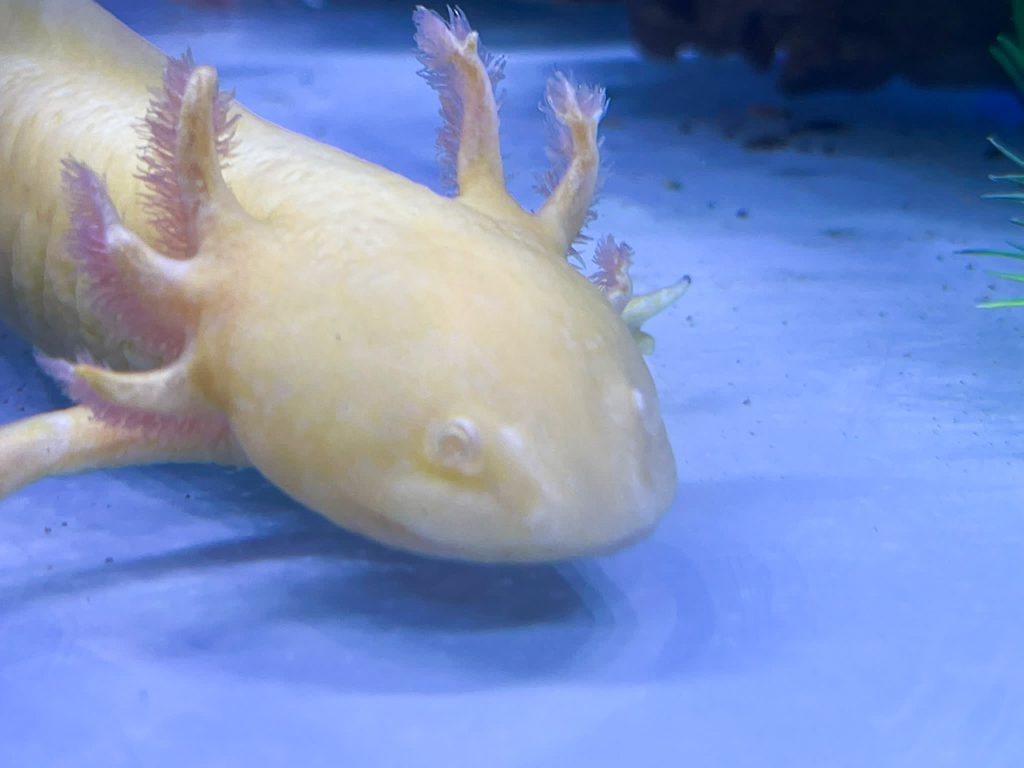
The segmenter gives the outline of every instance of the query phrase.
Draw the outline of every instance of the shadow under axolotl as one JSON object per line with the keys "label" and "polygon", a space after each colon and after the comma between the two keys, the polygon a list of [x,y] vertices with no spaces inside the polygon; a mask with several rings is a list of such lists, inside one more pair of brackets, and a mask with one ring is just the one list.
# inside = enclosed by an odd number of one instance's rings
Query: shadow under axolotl
{"label": "shadow under axolotl", "polygon": [[[44,573],[46,555],[33,555],[34,569],[18,567],[0,574],[0,619],[11,633],[2,662],[46,652],[32,639],[45,629],[59,639],[53,653],[76,654],[75,646],[100,640],[125,658],[185,667],[210,665],[233,675],[271,677],[345,689],[384,691],[451,691],[555,679],[635,682],[638,677],[684,672],[713,633],[713,609],[699,571],[683,559],[673,558],[670,573],[644,556],[642,544],[618,557],[558,565],[486,566],[421,558],[389,549],[348,533],[286,498],[255,472],[170,464],[51,479],[26,493],[56,493],[47,504],[22,511],[40,526],[58,525],[53,535],[74,536]],[[67,405],[63,397],[36,367],[25,344],[6,333],[0,337],[0,372],[20,384],[3,408],[8,419]],[[59,521],[71,521],[66,534]]]}
{"label": "shadow under axolotl", "polygon": [[[290,501],[252,472],[234,473],[185,466],[148,468],[129,471],[144,487],[191,488],[205,503],[180,505],[184,517],[210,517],[212,512],[236,535],[78,569],[60,570],[0,587],[0,616],[45,611],[55,602],[88,596],[87,635],[124,656],[164,666],[264,678],[350,690],[386,692],[459,691],[561,679],[608,683],[683,671],[712,633],[710,602],[698,573],[684,562],[673,564],[671,582],[658,585],[659,601],[687,601],[664,612],[645,597],[638,607],[600,560],[537,566],[488,566],[421,558],[386,548],[347,533]],[[646,626],[651,608],[672,617],[652,645]],[[623,555],[637,568],[638,553]],[[224,501],[210,504],[222,491]],[[632,574],[621,582],[635,585]]]}

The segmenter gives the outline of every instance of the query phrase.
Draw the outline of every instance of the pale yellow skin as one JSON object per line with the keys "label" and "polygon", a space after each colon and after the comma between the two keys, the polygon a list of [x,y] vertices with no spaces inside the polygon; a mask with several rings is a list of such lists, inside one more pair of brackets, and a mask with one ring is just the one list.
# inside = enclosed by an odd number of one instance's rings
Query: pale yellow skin
{"label": "pale yellow skin", "polygon": [[[574,164],[538,214],[526,213],[505,193],[492,97],[475,56],[475,32],[464,48],[466,116],[458,162],[459,195],[451,199],[370,163],[279,128],[241,110],[235,152],[222,174],[208,134],[212,70],[200,68],[190,82],[182,124],[201,197],[199,252],[188,262],[169,262],[146,246],[154,236],[140,203],[138,123],[150,103],[148,89],[159,85],[166,57],[96,6],[83,0],[0,0],[0,307],[6,319],[49,354],[70,357],[84,349],[122,374],[80,364],[74,371],[110,401],[162,413],[226,416],[231,435],[221,443],[151,435],[94,419],[83,405],[0,427],[0,493],[47,474],[152,461],[213,461],[254,466],[293,497],[348,529],[424,554],[490,561],[550,560],[609,550],[648,532],[673,500],[677,477],[651,377],[626,323],[596,288],[564,258],[589,206],[597,163],[596,120],[578,119],[571,125],[577,144]],[[125,227],[126,268],[143,272],[154,301],[176,305],[191,342],[179,360],[146,361],[133,354],[129,338],[94,312],[63,242],[68,220],[59,174],[61,161],[72,155],[103,177]],[[647,317],[682,291],[636,299],[625,312]]]}

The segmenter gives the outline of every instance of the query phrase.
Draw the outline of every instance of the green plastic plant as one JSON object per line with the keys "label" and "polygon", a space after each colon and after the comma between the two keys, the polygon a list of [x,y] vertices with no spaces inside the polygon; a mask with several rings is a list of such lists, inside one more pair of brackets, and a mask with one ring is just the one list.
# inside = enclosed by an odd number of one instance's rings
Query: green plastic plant
{"label": "green plastic plant", "polygon": [[[1011,78],[1020,93],[1024,96],[1024,0],[1012,0],[1012,19],[1015,29],[1014,35],[1000,35],[990,49],[993,56]],[[966,254],[1006,257],[1024,261],[1024,244],[1010,242],[1006,250],[990,249],[976,249],[962,252]],[[994,137],[989,137],[990,143],[1003,155],[1024,170],[1024,156],[1010,149]],[[1024,172],[1015,174],[990,175],[993,181],[1008,182],[1024,189]],[[1011,307],[1024,306],[1024,297],[1000,301],[986,302],[979,305],[984,308]],[[984,195],[986,199],[1012,200],[1024,203],[1024,191]],[[1024,273],[1006,272],[996,272],[995,277],[1024,283]],[[1017,217],[1010,220],[1018,226],[1024,226],[1024,219]]]}
{"label": "green plastic plant", "polygon": [[1009,75],[1020,92],[1024,95],[1024,0],[1011,0],[1012,4],[1011,18],[1015,28],[1015,36],[1000,35],[990,49],[993,56]]}

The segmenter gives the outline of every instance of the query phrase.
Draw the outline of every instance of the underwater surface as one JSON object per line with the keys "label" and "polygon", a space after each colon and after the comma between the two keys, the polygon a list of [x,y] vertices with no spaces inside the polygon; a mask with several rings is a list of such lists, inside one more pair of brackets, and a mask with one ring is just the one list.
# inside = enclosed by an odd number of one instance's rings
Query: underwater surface
{"label": "underwater surface", "polygon": [[[44,480],[0,502],[0,764],[7,766],[463,765],[510,766],[1019,766],[1024,760],[1024,576],[1024,396],[1024,312],[977,310],[978,301],[1011,297],[1014,287],[987,274],[1004,265],[955,253],[1012,239],[1011,206],[979,199],[996,188],[985,176],[1010,169],[985,148],[988,133],[1024,145],[1020,110],[1010,92],[920,90],[897,83],[877,92],[780,98],[771,79],[732,59],[645,60],[630,45],[623,10],[613,7],[564,8],[466,1],[464,8],[490,48],[509,55],[502,116],[505,154],[518,199],[535,205],[532,172],[546,167],[538,99],[555,64],[610,89],[604,149],[612,164],[591,233],[611,232],[635,247],[634,281],[643,291],[691,274],[690,293],[648,327],[658,343],[650,362],[679,464],[680,484],[674,506],[652,537],[612,556],[550,566],[486,567],[427,560],[385,549],[348,534],[290,501],[253,473],[198,467],[151,467]],[[436,187],[436,96],[416,75],[409,2],[347,3],[320,10],[285,3],[232,13],[116,0],[104,5],[170,54],[189,46],[256,113]],[[0,341],[0,416],[6,421],[64,403],[25,345],[7,333]]]}

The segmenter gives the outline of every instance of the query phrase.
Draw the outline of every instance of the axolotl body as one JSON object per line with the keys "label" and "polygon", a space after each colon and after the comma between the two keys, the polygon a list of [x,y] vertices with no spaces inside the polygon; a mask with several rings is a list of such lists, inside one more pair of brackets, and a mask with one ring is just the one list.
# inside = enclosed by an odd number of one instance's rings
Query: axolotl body
{"label": "axolotl body", "polygon": [[423,554],[487,561],[550,560],[609,550],[649,532],[674,497],[677,473],[654,386],[639,347],[650,343],[639,324],[683,293],[688,281],[642,296],[632,295],[629,248],[606,236],[596,244],[596,272],[589,281],[569,261],[589,213],[598,178],[597,126],[607,106],[603,91],[554,74],[545,92],[555,165],[545,181],[546,202],[527,213],[505,190],[495,92],[504,62],[485,53],[463,14],[415,10],[416,38],[427,78],[439,91],[444,122],[438,143],[455,192],[449,197],[360,159],[275,126],[244,110],[219,89],[216,72],[184,56],[170,59],[87,0],[0,0],[0,313],[38,349],[40,361],[78,404],[0,427],[0,494],[50,474],[152,462],[211,462],[254,467],[291,496],[350,530]]}

